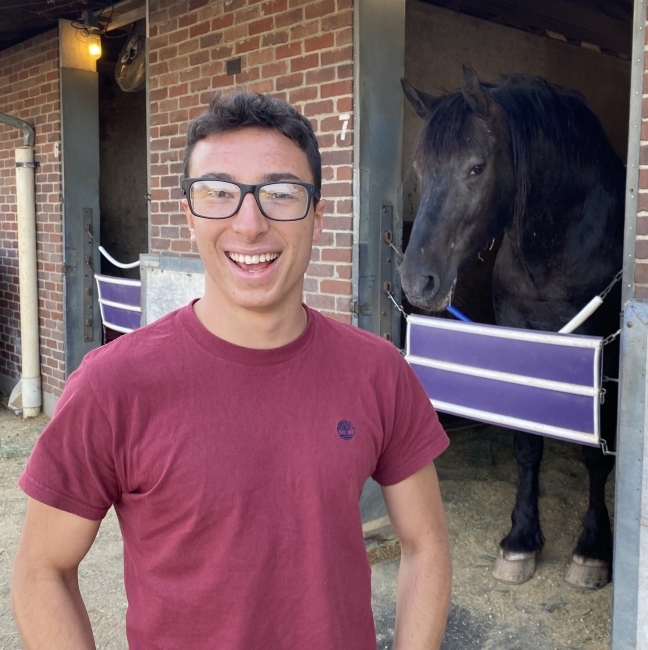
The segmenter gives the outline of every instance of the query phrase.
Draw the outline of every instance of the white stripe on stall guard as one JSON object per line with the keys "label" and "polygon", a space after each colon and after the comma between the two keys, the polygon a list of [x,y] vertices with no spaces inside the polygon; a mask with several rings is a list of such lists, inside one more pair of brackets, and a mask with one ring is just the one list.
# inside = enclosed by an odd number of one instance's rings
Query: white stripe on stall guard
{"label": "white stripe on stall guard", "polygon": [[141,287],[141,280],[132,279],[101,275],[102,274],[94,274],[96,278],[100,281],[105,283],[118,285],[127,286]]}
{"label": "white stripe on stall guard", "polygon": [[430,401],[437,410],[473,419],[516,429],[521,429],[562,439],[597,446],[599,442],[599,435],[594,433],[589,434],[575,430],[543,424],[503,415],[496,414],[431,399]]}
{"label": "white stripe on stall guard", "polygon": [[593,387],[537,378],[458,364],[454,363],[428,359],[416,356],[405,356],[406,361],[412,365],[416,365],[482,378],[514,384],[549,390],[557,392],[594,397],[599,396],[599,390]]}
{"label": "white stripe on stall guard", "polygon": [[125,311],[141,313],[141,307],[139,306],[132,305],[121,303],[111,301],[100,297],[99,302],[104,305],[112,307],[121,309]]}
{"label": "white stripe on stall guard", "polygon": [[[412,324],[430,328],[472,333],[491,337],[525,341],[576,348],[588,348],[593,349],[599,347],[602,343],[602,338],[577,335],[549,333],[535,330],[522,330],[500,326],[485,326],[473,323],[466,323],[442,318],[428,317],[422,317],[415,315],[408,315],[408,329]],[[411,329],[408,338],[408,344],[411,337]]]}

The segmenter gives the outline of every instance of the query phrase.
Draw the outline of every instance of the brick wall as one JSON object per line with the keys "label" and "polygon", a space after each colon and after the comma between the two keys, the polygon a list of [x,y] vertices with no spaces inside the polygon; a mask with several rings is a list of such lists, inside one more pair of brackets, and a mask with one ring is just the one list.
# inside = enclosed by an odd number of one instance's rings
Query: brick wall
{"label": "brick wall", "polygon": [[[648,53],[646,53],[644,65],[641,136],[640,159],[640,169],[638,203],[638,210],[635,253],[636,258],[634,278],[635,282],[635,289],[634,298],[642,300],[648,300]],[[647,21],[646,38],[646,45],[648,50],[648,23]]]}
{"label": "brick wall", "polygon": [[[61,393],[64,381],[61,179],[61,165],[55,151],[60,142],[60,119],[58,53],[58,31],[53,30],[15,46],[0,53],[0,112],[28,122],[35,130],[35,160],[41,164],[36,171],[37,232],[41,362],[44,392],[57,396]],[[14,149],[24,144],[21,130],[0,124],[0,373],[5,387],[14,383],[20,378],[20,325],[15,173]]]}
{"label": "brick wall", "polygon": [[[182,173],[182,154],[188,122],[203,111],[216,90],[247,89],[271,94],[291,102],[311,121],[319,139],[323,162],[323,194],[328,204],[323,237],[314,250],[305,285],[306,303],[339,321],[350,322],[349,303],[351,291],[352,223],[352,166],[353,122],[349,122],[344,141],[339,114],[351,113],[353,101],[352,0],[230,0],[150,0],[150,15],[151,213],[151,252],[163,255],[194,256],[198,253],[190,244],[184,213],[180,209],[180,180]],[[226,60],[241,57],[241,73],[226,75]]]}

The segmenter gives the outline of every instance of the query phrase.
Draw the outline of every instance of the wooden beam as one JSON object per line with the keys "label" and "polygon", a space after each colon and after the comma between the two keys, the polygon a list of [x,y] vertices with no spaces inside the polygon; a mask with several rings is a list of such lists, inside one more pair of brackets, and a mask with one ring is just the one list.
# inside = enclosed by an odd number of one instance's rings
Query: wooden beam
{"label": "wooden beam", "polygon": [[569,38],[591,43],[629,56],[631,52],[632,42],[632,21],[624,21],[578,5],[567,0],[543,0],[539,2],[532,0],[469,0],[461,0],[454,2],[448,7],[447,2],[431,0],[431,4],[437,4],[468,13],[482,13],[487,12],[523,23],[530,27],[534,27],[560,33]]}
{"label": "wooden beam", "polygon": [[114,30],[142,19],[146,18],[146,8],[143,4],[141,7],[136,8],[112,18],[111,21],[107,27],[106,31]]}

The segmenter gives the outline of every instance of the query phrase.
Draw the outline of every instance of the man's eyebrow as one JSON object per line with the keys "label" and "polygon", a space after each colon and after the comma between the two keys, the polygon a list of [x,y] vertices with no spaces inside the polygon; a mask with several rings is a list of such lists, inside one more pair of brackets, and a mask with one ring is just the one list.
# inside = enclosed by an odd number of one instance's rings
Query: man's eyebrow
{"label": "man's eyebrow", "polygon": [[273,173],[267,174],[263,177],[264,182],[277,182],[281,181],[292,180],[300,182],[303,182],[301,178],[289,172],[281,172],[277,173]]}
{"label": "man's eyebrow", "polygon": [[200,178],[217,180],[230,181],[234,180],[232,176],[226,173],[216,172],[207,172],[202,174]]}

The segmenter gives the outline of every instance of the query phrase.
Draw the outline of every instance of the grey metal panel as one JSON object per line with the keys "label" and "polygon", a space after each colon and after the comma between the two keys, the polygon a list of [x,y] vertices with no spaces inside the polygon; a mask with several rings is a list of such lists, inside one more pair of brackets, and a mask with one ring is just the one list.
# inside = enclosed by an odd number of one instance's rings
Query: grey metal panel
{"label": "grey metal panel", "polygon": [[635,268],[636,227],[638,207],[639,159],[641,138],[642,98],[644,78],[644,54],[646,11],[646,0],[634,0],[633,40],[627,171],[622,297],[625,305],[621,342],[619,412],[617,434],[617,454],[614,539],[614,584],[612,606],[611,650],[637,649],[639,593],[642,479],[644,467],[644,442],[646,379],[646,345],[648,334],[648,305],[632,301],[635,289],[634,273]]}
{"label": "grey metal panel", "polygon": [[621,349],[620,401],[617,452],[614,538],[614,588],[613,593],[611,646],[612,650],[636,649],[637,632],[640,543],[641,491],[644,455],[644,440],[646,376],[648,329],[648,304],[631,301],[626,303],[622,328]]}
{"label": "grey metal panel", "polygon": [[[65,276],[64,281],[64,316],[66,376],[76,369],[87,352],[101,344],[101,328],[99,306],[95,298],[91,307],[92,321],[89,334],[84,335],[84,291],[83,287],[84,261],[83,248],[84,244],[83,209],[92,210],[92,233],[99,234],[99,130],[98,75],[94,72],[61,67],[60,74],[63,187],[64,249]],[[91,258],[93,269],[99,269],[100,259],[96,241],[93,241]]]}
{"label": "grey metal panel", "polygon": [[626,193],[625,225],[623,275],[623,302],[633,298],[635,285],[634,278],[636,235],[636,226],[638,206],[639,161],[640,151],[642,116],[642,101],[644,70],[644,53],[646,14],[646,0],[635,0],[634,9],[633,44],[631,76],[631,90],[629,124]]}
{"label": "grey metal panel", "polygon": [[[400,315],[390,304],[381,310],[381,293],[385,281],[390,282],[400,298],[399,279],[395,270],[395,259],[391,264],[389,271],[381,273],[381,255],[383,247],[381,223],[382,205],[392,206],[394,211],[394,244],[401,246],[402,140],[403,103],[400,81],[404,71],[405,0],[356,0],[355,5],[355,127],[356,139],[354,148],[355,181],[354,194],[356,198],[354,209],[355,224],[354,253],[354,297],[358,304],[357,322],[360,327],[376,333],[388,333],[394,341],[399,341]],[[381,332],[381,311],[386,311],[387,321],[391,320],[391,332],[386,332],[384,322]]]}
{"label": "grey metal panel", "polygon": [[140,256],[140,272],[142,285],[141,302],[142,312],[141,325],[147,325],[168,313],[186,304],[194,298],[204,296],[204,281],[205,271],[201,260],[197,258],[185,258],[148,254]]}

